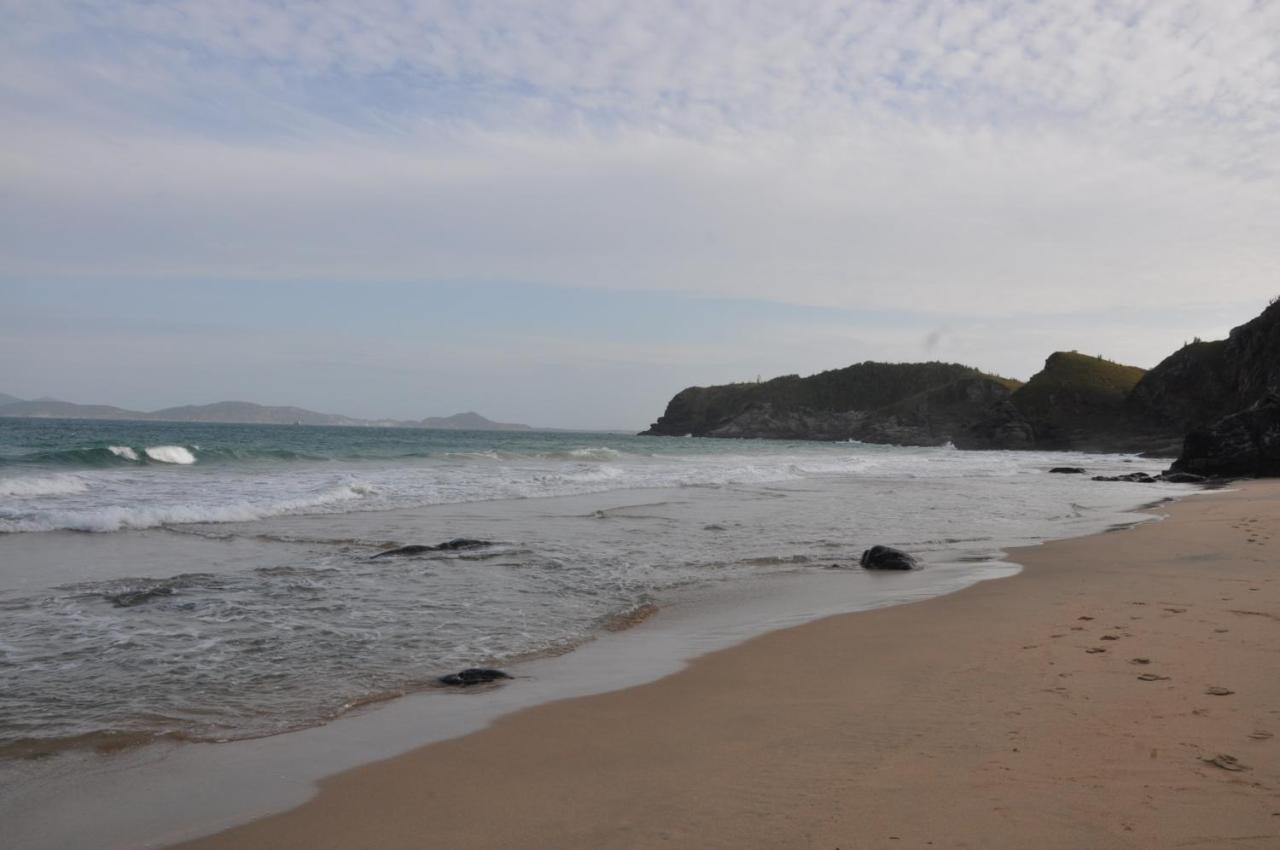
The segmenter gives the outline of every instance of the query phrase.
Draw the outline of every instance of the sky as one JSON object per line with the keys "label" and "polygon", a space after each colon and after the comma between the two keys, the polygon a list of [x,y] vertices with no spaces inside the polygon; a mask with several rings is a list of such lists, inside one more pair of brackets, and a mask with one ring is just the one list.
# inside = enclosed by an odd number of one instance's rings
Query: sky
{"label": "sky", "polygon": [[568,428],[642,428],[681,387],[825,370],[864,360],[951,360],[1025,380],[1054,349],[1074,349],[1149,368],[1192,337],[1220,338],[1280,294],[1280,0],[972,2],[490,2],[198,0],[0,0],[0,392],[145,408],[236,399],[371,417],[418,418],[474,409],[494,419]]}

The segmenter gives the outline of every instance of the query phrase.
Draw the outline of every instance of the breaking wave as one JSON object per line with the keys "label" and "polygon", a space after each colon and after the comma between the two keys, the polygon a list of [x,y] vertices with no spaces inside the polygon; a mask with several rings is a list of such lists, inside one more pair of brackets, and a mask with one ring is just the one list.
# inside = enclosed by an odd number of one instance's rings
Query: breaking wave
{"label": "breaking wave", "polygon": [[194,464],[196,459],[192,452],[185,447],[172,445],[167,445],[146,448],[144,451],[147,457],[157,462],[184,465]]}
{"label": "breaking wave", "polygon": [[131,529],[153,528],[170,524],[197,523],[246,522],[274,516],[302,513],[319,510],[331,505],[363,499],[376,494],[376,489],[364,483],[346,483],[309,496],[261,502],[244,500],[223,504],[204,504],[186,503],[157,505],[105,506],[93,508],[42,511],[39,515],[31,518],[0,519],[0,532],[35,532],[61,530],[92,532],[109,532]]}
{"label": "breaking wave", "polygon": [[0,496],[13,497],[36,497],[80,494],[88,490],[88,483],[78,476],[66,474],[41,477],[23,477],[7,479],[0,479]]}

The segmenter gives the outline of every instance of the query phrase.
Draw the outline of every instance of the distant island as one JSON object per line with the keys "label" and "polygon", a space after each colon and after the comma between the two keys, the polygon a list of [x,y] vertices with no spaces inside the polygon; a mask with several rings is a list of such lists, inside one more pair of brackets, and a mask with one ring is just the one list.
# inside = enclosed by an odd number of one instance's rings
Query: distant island
{"label": "distant island", "polygon": [[643,435],[828,440],[923,446],[950,444],[969,449],[1025,449],[1144,453],[1155,456],[1180,456],[1174,468],[1206,475],[1280,475],[1280,302],[1277,298],[1260,316],[1232,330],[1227,340],[1189,342],[1149,371],[1073,351],[1051,353],[1041,370],[1024,383],[959,364],[866,362],[809,376],[788,375],[767,381],[687,388],[673,396],[664,413]]}
{"label": "distant island", "polygon": [[227,401],[210,404],[179,406],[148,412],[133,410],[107,405],[86,405],[51,399],[23,400],[0,392],[0,417],[174,422],[338,426],[493,431],[526,431],[534,429],[526,424],[495,422],[475,412],[465,412],[446,417],[428,417],[420,420],[366,419],[317,412],[293,406],[266,406],[248,402]]}

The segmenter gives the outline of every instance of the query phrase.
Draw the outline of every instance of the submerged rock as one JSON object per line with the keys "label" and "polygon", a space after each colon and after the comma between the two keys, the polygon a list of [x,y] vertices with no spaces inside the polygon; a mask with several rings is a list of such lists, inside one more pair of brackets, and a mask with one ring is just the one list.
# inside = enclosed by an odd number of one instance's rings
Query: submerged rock
{"label": "submerged rock", "polygon": [[487,668],[469,668],[459,672],[439,677],[438,682],[444,685],[463,687],[492,682],[501,679],[512,679],[510,675],[500,670]]}
{"label": "submerged rock", "polygon": [[450,551],[458,551],[485,547],[493,545],[491,541],[463,538],[456,538],[437,545],[407,545],[375,554],[371,559],[393,556],[406,556],[431,552]]}
{"label": "submerged rock", "polygon": [[860,561],[862,568],[870,570],[910,570],[917,567],[917,563],[912,555],[894,548],[880,545],[876,545],[863,552]]}
{"label": "submerged rock", "polygon": [[1079,467],[1054,467],[1049,470],[1050,473],[1059,474],[1086,474],[1086,469]]}
{"label": "submerged rock", "polygon": [[159,597],[165,597],[173,595],[174,591],[171,587],[163,586],[157,586],[149,588],[106,595],[106,599],[116,607],[133,607]]}

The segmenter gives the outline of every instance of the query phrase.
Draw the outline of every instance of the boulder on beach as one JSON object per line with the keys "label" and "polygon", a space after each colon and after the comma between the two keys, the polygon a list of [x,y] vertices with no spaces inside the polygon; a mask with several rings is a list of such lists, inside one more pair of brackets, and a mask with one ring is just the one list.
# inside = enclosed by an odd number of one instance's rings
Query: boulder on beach
{"label": "boulder on beach", "polygon": [[514,678],[501,670],[486,668],[469,668],[456,673],[439,677],[438,682],[444,685],[463,687],[492,682],[497,680]]}
{"label": "boulder on beach", "polygon": [[1057,474],[1086,474],[1086,469],[1079,467],[1054,467],[1049,470],[1050,473]]}
{"label": "boulder on beach", "polygon": [[870,570],[910,570],[917,567],[917,563],[914,557],[904,551],[883,545],[875,545],[863,552],[860,561],[862,568]]}

